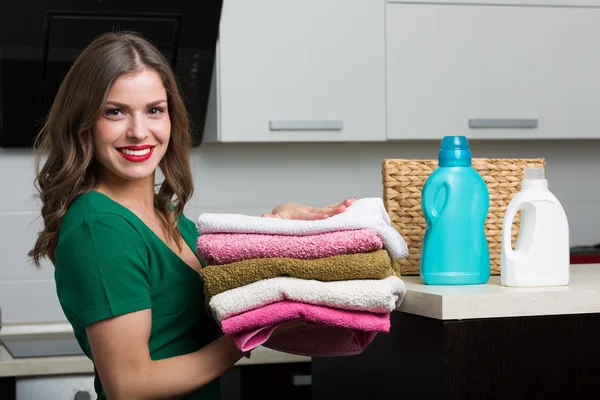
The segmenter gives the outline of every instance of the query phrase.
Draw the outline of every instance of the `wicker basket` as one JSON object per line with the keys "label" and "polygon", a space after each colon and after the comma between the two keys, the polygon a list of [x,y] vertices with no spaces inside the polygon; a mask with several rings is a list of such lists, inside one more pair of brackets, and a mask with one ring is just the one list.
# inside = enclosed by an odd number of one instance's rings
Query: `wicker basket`
{"label": "wicker basket", "polygon": [[[382,173],[384,192],[384,204],[390,216],[393,227],[404,237],[409,249],[409,255],[407,259],[397,261],[402,275],[419,275],[420,257],[422,242],[426,229],[426,223],[421,210],[421,194],[423,186],[431,173],[437,166],[437,160],[401,159],[384,159],[382,165]],[[520,189],[520,183],[523,177],[523,170],[528,167],[546,167],[545,159],[491,159],[473,158],[472,163],[473,167],[480,173],[487,185],[490,197],[490,206],[485,225],[485,230],[488,240],[491,262],[491,275],[500,275],[500,255],[502,243],[502,226],[504,214],[510,201]],[[512,234],[513,247],[517,239],[520,217],[519,212],[514,220]]]}

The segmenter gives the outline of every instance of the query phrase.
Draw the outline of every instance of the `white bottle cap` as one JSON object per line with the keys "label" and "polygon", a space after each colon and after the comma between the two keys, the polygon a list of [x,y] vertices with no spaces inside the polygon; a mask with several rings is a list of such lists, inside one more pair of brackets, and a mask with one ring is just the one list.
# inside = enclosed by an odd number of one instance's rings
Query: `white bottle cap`
{"label": "white bottle cap", "polygon": [[545,169],[540,167],[536,167],[538,168],[525,168],[524,171],[524,179],[533,180],[541,180],[545,179]]}

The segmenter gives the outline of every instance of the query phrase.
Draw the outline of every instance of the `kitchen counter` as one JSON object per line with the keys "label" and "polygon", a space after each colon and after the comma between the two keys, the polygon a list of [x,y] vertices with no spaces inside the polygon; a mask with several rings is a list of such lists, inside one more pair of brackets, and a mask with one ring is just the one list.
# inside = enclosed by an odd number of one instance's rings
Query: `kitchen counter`
{"label": "kitchen counter", "polygon": [[[0,337],[0,399],[4,400],[45,398],[52,399],[62,399],[65,394],[79,392],[93,394],[94,370],[92,362],[82,354],[74,337],[72,329],[66,322],[24,325],[2,325]],[[250,359],[242,358],[221,377],[221,388],[224,398],[236,399],[238,394],[243,392],[245,398],[254,398],[244,394],[256,390],[270,398],[278,395],[284,388],[287,392],[310,391],[310,387],[296,387],[294,379],[302,379],[310,376],[311,358],[293,355],[271,350],[264,347],[258,347],[253,351]],[[271,376],[273,385],[264,390],[256,387],[255,382],[262,382],[256,378],[257,374]]]}
{"label": "kitchen counter", "polygon": [[407,313],[442,320],[453,320],[531,316],[542,316],[568,314],[600,313],[600,264],[580,264],[571,266],[571,281],[569,285],[560,287],[514,288],[502,286],[500,282],[500,276],[492,276],[486,285],[460,286],[430,286],[423,284],[419,276],[407,276],[402,278],[407,286],[407,293],[404,300],[398,310]]}
{"label": "kitchen counter", "polygon": [[[93,374],[93,366],[90,360],[84,355],[68,355],[64,356],[54,355],[31,357],[14,357],[0,341],[0,377],[40,376],[49,375]],[[11,343],[16,350],[23,351],[44,344],[43,348],[73,348],[77,346],[71,327],[68,323],[54,323],[16,326],[4,325],[0,333],[0,338],[7,344]],[[259,347],[253,351],[250,359],[242,358],[235,366],[286,363],[311,362],[310,357],[297,356],[272,350],[263,347]],[[69,346],[65,346],[65,342],[71,342]]]}
{"label": "kitchen counter", "polygon": [[447,398],[474,399],[541,398],[600,398],[600,386],[596,383],[600,371],[600,264],[571,264],[571,283],[563,287],[513,288],[501,286],[499,276],[493,276],[486,285],[466,286],[429,286],[422,284],[418,276],[403,277],[408,289],[404,300],[397,312],[392,313],[390,334],[378,336],[362,354],[353,357],[312,359],[312,400],[323,400],[334,398],[358,398],[397,399],[400,393],[404,398],[434,399]]}
{"label": "kitchen counter", "polygon": [[[443,321],[554,315],[600,313],[600,264],[571,265],[571,283],[563,287],[515,288],[501,286],[499,276],[492,276],[487,284],[470,286],[432,286],[424,285],[419,276],[406,276],[402,278],[407,286],[407,293],[398,311],[404,313]],[[89,373],[94,373],[92,364],[84,355],[15,358],[0,343],[0,377]],[[4,326],[0,335],[6,341],[39,341],[74,339],[70,325],[66,323],[56,323],[25,326]],[[237,365],[247,365],[300,362],[311,362],[310,358],[283,353],[260,347],[253,351],[251,359],[241,359]]]}
{"label": "kitchen counter", "polygon": [[[92,362],[85,356],[34,357],[14,359],[4,346],[0,346],[0,377],[11,377],[32,376],[86,374],[94,374]],[[310,357],[297,356],[271,350],[263,347],[259,347],[253,351],[250,359],[243,358],[234,365],[238,366],[305,362],[310,362]]]}
{"label": "kitchen counter", "polygon": [[[301,357],[259,348],[254,351],[250,360],[240,360],[237,365],[311,363],[312,400],[336,398],[362,398],[367,396],[384,400],[396,398],[400,392],[405,398],[439,398],[488,399],[514,397],[519,394],[526,399],[535,395],[550,398],[588,398],[584,391],[593,393],[590,398],[600,398],[600,387],[595,383],[600,370],[600,276],[600,264],[571,265],[571,283],[563,287],[511,288],[500,285],[500,277],[494,275],[486,285],[464,286],[424,286],[418,276],[403,277],[408,289],[403,304],[392,314],[390,334],[379,334],[361,355],[346,357],[316,358]],[[21,358],[13,359],[4,347],[0,346],[0,377],[84,374],[93,373],[91,362],[82,356]],[[4,327],[2,336],[7,343],[26,339],[61,340],[73,337],[68,324],[54,324],[50,326]]]}

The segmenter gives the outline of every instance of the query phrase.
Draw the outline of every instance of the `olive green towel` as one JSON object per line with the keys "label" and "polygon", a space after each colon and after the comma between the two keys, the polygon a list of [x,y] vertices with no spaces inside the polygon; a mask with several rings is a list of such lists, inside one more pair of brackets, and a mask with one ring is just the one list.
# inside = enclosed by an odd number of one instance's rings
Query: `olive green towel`
{"label": "olive green towel", "polygon": [[273,258],[261,258],[245,260],[226,264],[208,266],[202,269],[200,273],[204,281],[204,293],[208,299],[222,292],[265,279],[286,276],[324,281],[335,281],[359,279],[383,279],[392,275],[399,276],[395,264],[386,250],[378,250],[372,252],[340,255],[317,259]]}

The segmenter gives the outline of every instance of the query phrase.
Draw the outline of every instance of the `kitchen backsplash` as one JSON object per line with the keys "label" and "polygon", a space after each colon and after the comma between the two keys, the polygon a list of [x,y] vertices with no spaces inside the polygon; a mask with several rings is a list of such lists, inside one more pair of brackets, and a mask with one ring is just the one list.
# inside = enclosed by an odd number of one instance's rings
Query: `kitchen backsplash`
{"label": "kitchen backsplash", "polygon": [[[201,212],[232,212],[260,215],[281,202],[294,201],[318,206],[340,201],[347,197],[382,196],[381,163],[382,158],[436,158],[439,142],[386,143],[373,144],[208,144],[192,151],[195,183],[195,194],[187,209],[187,216],[194,221]],[[28,263],[26,254],[32,245],[39,226],[38,203],[33,197],[34,158],[30,151],[14,151],[0,150],[0,183],[4,189],[0,198],[0,305],[4,322],[33,322],[65,320],[54,293],[53,268],[47,261],[38,271]],[[600,244],[600,141],[495,141],[491,142],[471,142],[474,157],[546,157],[548,165],[547,175],[551,189],[563,204],[569,218],[572,245]]]}

